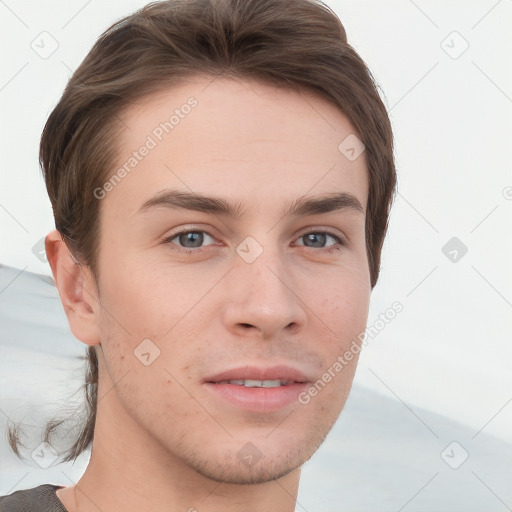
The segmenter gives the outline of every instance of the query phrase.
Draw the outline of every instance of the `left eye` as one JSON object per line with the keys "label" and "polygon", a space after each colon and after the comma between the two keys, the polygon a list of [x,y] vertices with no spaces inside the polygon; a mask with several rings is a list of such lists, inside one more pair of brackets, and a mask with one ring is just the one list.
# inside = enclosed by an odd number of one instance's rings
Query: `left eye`
{"label": "left eye", "polygon": [[304,240],[304,243],[296,245],[303,245],[308,247],[317,248],[321,248],[326,247],[326,243],[329,238],[335,241],[334,243],[327,245],[329,247],[338,244],[344,245],[340,237],[326,232],[312,232],[303,235],[297,240]]}

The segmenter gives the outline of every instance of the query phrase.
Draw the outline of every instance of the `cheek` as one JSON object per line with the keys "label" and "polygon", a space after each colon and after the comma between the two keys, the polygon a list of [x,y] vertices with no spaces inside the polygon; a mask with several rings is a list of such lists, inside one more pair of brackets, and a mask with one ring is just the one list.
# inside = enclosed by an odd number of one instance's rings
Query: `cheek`
{"label": "cheek", "polygon": [[[167,268],[154,264],[137,262],[130,265],[127,258],[126,263],[116,269],[102,285],[102,295],[105,308],[102,316],[104,320],[101,330],[105,355],[117,379],[129,371],[133,380],[141,379],[144,388],[150,385],[155,389],[171,389],[175,384],[173,380],[167,384],[165,378],[171,379],[164,369],[187,376],[188,372],[180,370],[195,356],[197,351],[204,347],[204,324],[198,316],[198,310],[204,311],[206,302],[201,300],[216,279],[201,272],[189,273],[179,272],[178,267]],[[144,367],[144,359],[151,364]]]}
{"label": "cheek", "polygon": [[315,348],[322,356],[323,364],[317,375],[316,380],[299,398],[299,403],[307,406],[311,414],[315,417],[322,417],[326,423],[334,422],[340,413],[348,397],[352,384],[361,348],[361,335],[365,329],[367,319],[370,293],[369,287],[363,286],[356,279],[350,287],[346,281],[334,289],[330,288],[330,293],[325,292],[318,297],[319,319],[316,323],[317,327],[326,333],[323,338],[318,337]]}
{"label": "cheek", "polygon": [[365,329],[367,320],[370,295],[370,285],[363,283],[357,279],[350,280],[345,279],[333,285],[325,292],[320,295],[317,304],[320,312],[319,316],[325,329],[326,334],[321,347],[316,348],[322,352],[322,358],[324,362],[320,378],[324,383],[328,383],[328,392],[322,392],[323,398],[320,402],[332,400],[343,404],[348,394],[356,368],[361,346],[361,336]]}
{"label": "cheek", "polygon": [[127,331],[140,334],[149,337],[158,337],[170,329],[186,315],[188,310],[202,297],[211,285],[208,275],[198,272],[193,273],[181,271],[177,266],[135,258],[125,258],[122,264],[113,269],[111,273],[102,285],[102,289],[104,293],[105,305],[118,321],[124,325]]}
{"label": "cheek", "polygon": [[316,296],[316,301],[318,305],[319,316],[324,322],[329,329],[330,333],[339,340],[340,344],[343,345],[353,337],[358,335],[365,327],[368,313],[370,296],[370,285],[369,280],[361,279],[354,274],[341,279],[332,279],[330,284],[324,288],[317,291]]}

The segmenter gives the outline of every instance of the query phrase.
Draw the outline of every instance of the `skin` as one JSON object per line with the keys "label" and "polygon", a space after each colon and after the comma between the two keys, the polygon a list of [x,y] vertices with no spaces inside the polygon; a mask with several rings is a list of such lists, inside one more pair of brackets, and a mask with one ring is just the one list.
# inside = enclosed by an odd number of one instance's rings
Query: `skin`
{"label": "skin", "polygon": [[[311,92],[282,88],[251,80],[199,77],[134,104],[121,116],[126,126],[119,142],[119,167],[173,111],[194,95],[199,104],[102,200],[97,283],[87,266],[78,266],[57,231],[48,234],[45,247],[73,335],[85,344],[97,346],[99,361],[99,399],[91,461],[77,485],[61,488],[57,494],[69,511],[235,511],[294,511],[301,465],[313,455],[335,422],[347,399],[357,363],[357,355],[306,406],[294,400],[292,404],[273,412],[246,411],[211,394],[202,379],[229,368],[247,365],[262,367],[285,364],[301,370],[312,384],[346,351],[366,326],[371,287],[365,243],[365,213],[348,208],[319,214],[282,216],[283,206],[304,196],[317,197],[339,191],[353,195],[365,209],[369,190],[365,154],[350,162],[337,147],[355,129],[337,107]],[[158,206],[139,213],[140,207],[150,198],[168,188],[223,198],[240,206],[238,217]],[[264,251],[249,264],[234,249],[250,235]],[[144,339],[150,339],[161,354],[148,366],[133,354]],[[262,456],[252,465],[244,464],[238,453],[249,442]],[[202,247],[174,234],[185,229],[204,234]],[[344,246],[331,236],[321,237],[327,230],[344,239]],[[320,244],[310,240],[309,233],[320,233]],[[188,244],[189,253],[178,251]]]}

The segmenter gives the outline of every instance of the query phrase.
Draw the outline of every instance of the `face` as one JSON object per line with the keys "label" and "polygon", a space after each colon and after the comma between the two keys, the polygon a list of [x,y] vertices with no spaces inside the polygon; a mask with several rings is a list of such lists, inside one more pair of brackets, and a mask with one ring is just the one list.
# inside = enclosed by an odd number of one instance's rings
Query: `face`
{"label": "face", "polygon": [[278,88],[255,81],[199,78],[131,106],[124,114],[118,165],[109,177],[115,176],[96,194],[101,202],[101,230],[98,260],[98,287],[101,304],[99,327],[101,335],[100,384],[107,374],[117,386],[112,390],[120,437],[129,425],[135,426],[142,442],[158,446],[169,460],[177,460],[203,475],[218,481],[241,483],[260,482],[278,478],[301,466],[317,449],[339,415],[349,392],[357,361],[356,349],[351,360],[341,359],[365,327],[371,287],[365,243],[365,213],[368,189],[365,155],[349,161],[337,146],[356,130],[334,105],[310,93]]}

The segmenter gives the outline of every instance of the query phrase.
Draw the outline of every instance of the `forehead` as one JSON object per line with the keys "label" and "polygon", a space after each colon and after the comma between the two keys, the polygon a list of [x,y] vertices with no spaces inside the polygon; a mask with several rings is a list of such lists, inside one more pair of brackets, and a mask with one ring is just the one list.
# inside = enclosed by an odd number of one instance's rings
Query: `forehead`
{"label": "forehead", "polygon": [[244,197],[293,199],[306,193],[342,191],[355,194],[364,206],[367,199],[367,173],[364,153],[352,162],[340,152],[339,146],[347,137],[355,135],[355,130],[344,114],[331,102],[309,91],[280,87],[254,80],[224,78],[198,77],[148,97],[127,108],[121,116],[123,127],[118,146],[118,162],[111,175],[121,168],[126,169],[122,179],[109,196],[109,202],[117,201],[135,208],[151,195],[165,188],[173,188],[240,199]]}

